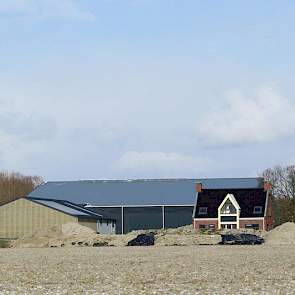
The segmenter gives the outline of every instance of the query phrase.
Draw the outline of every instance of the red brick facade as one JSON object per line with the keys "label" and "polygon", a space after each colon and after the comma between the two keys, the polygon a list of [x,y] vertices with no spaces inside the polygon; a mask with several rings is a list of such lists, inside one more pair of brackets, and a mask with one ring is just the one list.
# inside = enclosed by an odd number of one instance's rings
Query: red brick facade
{"label": "red brick facade", "polygon": [[[273,220],[272,216],[269,216],[267,217],[255,219],[239,219],[239,224],[240,228],[245,228],[247,224],[248,225],[253,224],[258,224],[260,230],[264,230],[268,231],[272,229],[273,227]],[[204,220],[200,219],[194,219],[193,222],[193,226],[196,230],[200,230],[200,224],[202,229],[202,225],[206,227],[208,230],[209,226],[210,225],[214,225],[215,229],[218,229],[218,219],[206,220],[205,218]]]}
{"label": "red brick facade", "polygon": [[264,230],[264,225],[263,218],[261,219],[239,219],[239,222],[240,228],[246,228],[246,225],[254,225],[258,224],[259,226],[259,228],[257,229]]}
{"label": "red brick facade", "polygon": [[196,192],[200,193],[201,191],[202,193],[202,184],[201,183],[197,183],[196,186]]}
{"label": "red brick facade", "polygon": [[264,220],[265,226],[265,230],[268,230],[266,231],[273,229],[274,223],[274,216],[272,202],[272,196],[270,193],[268,196],[267,203],[266,212]]}
{"label": "red brick facade", "polygon": [[[259,227],[260,230],[267,230],[267,231],[272,229],[274,224],[272,201],[272,197],[270,189],[271,189],[271,184],[265,181],[264,186],[264,190],[266,193],[266,199],[264,215],[263,217],[255,217],[249,213],[249,217],[243,218],[239,218],[239,227],[242,228],[253,226]],[[218,218],[205,218],[199,217],[193,219],[193,227],[197,230],[204,229],[218,229]],[[202,192],[202,184],[197,182],[196,186],[196,190],[199,194]],[[245,217],[245,211],[243,211],[244,215]],[[215,217],[217,214],[212,215]],[[212,209],[212,206],[208,209]],[[215,208],[213,206],[214,210],[215,212]]]}
{"label": "red brick facade", "polygon": [[194,229],[198,230],[200,229],[200,225],[205,225],[207,229],[208,227],[209,229],[209,225],[214,225],[216,230],[217,228],[218,230],[218,219],[206,220],[207,219],[202,220],[198,219],[199,220],[195,219],[194,218],[193,223]]}

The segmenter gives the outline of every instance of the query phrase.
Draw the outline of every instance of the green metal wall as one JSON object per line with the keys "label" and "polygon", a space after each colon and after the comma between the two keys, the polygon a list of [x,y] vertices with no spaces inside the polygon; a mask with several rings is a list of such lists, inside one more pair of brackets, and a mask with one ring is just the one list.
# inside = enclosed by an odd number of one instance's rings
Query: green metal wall
{"label": "green metal wall", "polygon": [[25,235],[29,235],[33,233],[38,229],[47,228],[54,225],[60,225],[69,222],[78,222],[77,218],[63,213],[47,207],[22,198],[15,201],[9,203],[0,207],[0,238],[5,239],[14,239],[19,238]]}

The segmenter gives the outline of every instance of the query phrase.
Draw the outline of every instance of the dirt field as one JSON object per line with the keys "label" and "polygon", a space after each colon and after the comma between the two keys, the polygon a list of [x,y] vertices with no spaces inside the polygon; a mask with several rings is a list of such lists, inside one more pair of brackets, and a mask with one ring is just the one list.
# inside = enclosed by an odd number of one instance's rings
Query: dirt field
{"label": "dirt field", "polygon": [[156,247],[109,247],[91,248],[85,247],[25,249],[0,249],[0,294],[184,294],[295,294],[295,245],[288,246],[264,245],[262,246],[212,246]]}

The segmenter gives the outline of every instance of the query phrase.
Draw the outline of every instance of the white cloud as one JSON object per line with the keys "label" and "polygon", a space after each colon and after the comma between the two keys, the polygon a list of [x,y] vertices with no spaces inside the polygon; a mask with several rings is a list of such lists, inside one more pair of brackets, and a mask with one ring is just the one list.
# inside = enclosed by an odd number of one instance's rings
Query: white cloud
{"label": "white cloud", "polygon": [[134,172],[137,175],[143,175],[147,177],[151,175],[155,175],[163,177],[170,177],[174,176],[183,177],[193,177],[197,175],[200,176],[200,172],[201,173],[208,170],[212,167],[212,162],[206,158],[202,158],[176,153],[152,152],[145,152],[129,151],[123,154],[121,158],[115,162],[114,167],[115,169],[126,172],[126,174]]}
{"label": "white cloud", "polygon": [[75,0],[0,0],[0,16],[9,17],[25,18],[36,19],[45,19],[52,18],[63,19],[80,20],[91,21],[95,19],[95,16],[90,11],[84,10],[79,6],[79,1]]}
{"label": "white cloud", "polygon": [[206,114],[201,118],[197,129],[199,138],[207,145],[228,145],[271,142],[294,135],[295,133],[295,104],[275,91],[275,90],[269,87],[262,87],[256,91],[253,97],[247,97],[239,91],[233,91],[227,95],[226,105],[220,109]]}
{"label": "white cloud", "polygon": [[6,149],[9,145],[13,145],[21,143],[34,141],[45,140],[52,138],[56,132],[57,127],[55,121],[47,116],[40,116],[39,114],[27,113],[18,109],[14,104],[0,101],[0,147],[6,144]]}

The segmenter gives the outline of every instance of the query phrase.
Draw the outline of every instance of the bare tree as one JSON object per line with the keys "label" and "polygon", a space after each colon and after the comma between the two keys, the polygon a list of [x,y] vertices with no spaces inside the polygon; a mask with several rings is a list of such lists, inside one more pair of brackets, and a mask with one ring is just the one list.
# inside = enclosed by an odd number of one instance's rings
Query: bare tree
{"label": "bare tree", "polygon": [[279,217],[282,222],[290,221],[295,222],[295,165],[285,166],[287,167],[276,166],[273,168],[269,168],[264,171],[262,175],[266,180],[270,181],[273,187],[273,195],[278,208],[277,212],[281,215]]}
{"label": "bare tree", "polygon": [[4,204],[8,202],[27,195],[37,186],[43,182],[42,178],[38,176],[26,176],[19,173],[13,172],[2,171],[0,174],[0,205]]}

